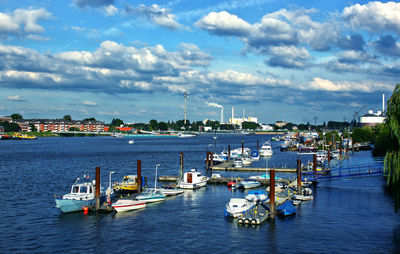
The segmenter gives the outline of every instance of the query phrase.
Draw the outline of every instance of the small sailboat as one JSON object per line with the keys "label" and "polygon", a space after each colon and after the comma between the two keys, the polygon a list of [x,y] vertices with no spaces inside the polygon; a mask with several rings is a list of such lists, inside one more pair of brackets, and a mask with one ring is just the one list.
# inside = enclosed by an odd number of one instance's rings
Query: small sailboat
{"label": "small sailboat", "polygon": [[166,199],[166,195],[164,195],[160,189],[157,189],[157,167],[160,165],[158,164],[156,165],[155,174],[155,184],[154,188],[146,188],[143,193],[142,193],[135,198],[140,201],[144,201],[148,203],[153,202],[158,202],[163,201]]}

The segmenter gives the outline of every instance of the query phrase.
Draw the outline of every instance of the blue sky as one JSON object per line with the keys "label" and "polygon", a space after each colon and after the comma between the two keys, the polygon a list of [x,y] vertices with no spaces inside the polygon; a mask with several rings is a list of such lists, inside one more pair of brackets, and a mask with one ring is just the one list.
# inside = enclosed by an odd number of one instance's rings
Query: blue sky
{"label": "blue sky", "polygon": [[107,122],[117,117],[127,122],[147,122],[151,119],[162,121],[183,119],[183,92],[188,91],[188,119],[193,121],[208,119],[220,120],[220,109],[209,105],[214,103],[224,107],[224,119],[231,117],[231,107],[235,106],[235,117],[250,116],[258,117],[260,123],[271,123],[281,120],[297,123],[312,122],[317,116],[317,122],[350,120],[365,104],[362,114],[369,109],[380,110],[382,106],[382,94],[389,98],[400,77],[400,3],[393,2],[343,1],[292,1],[278,0],[194,1],[184,0],[162,1],[102,0],[28,1],[0,0],[0,115],[21,114],[26,118],[61,118],[68,113],[76,120],[91,117]]}

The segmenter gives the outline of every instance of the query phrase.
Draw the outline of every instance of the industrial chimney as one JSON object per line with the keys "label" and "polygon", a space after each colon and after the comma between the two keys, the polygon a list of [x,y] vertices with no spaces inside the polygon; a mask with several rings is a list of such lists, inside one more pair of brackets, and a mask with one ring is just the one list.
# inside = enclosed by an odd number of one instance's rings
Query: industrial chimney
{"label": "industrial chimney", "polygon": [[382,114],[385,115],[385,94],[382,94]]}

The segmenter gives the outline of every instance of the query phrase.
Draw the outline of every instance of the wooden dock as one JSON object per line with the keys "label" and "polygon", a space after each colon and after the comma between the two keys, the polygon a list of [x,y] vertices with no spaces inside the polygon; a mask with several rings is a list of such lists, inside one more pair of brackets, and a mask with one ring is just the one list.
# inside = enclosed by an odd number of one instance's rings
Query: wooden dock
{"label": "wooden dock", "polygon": [[217,171],[237,171],[237,172],[241,171],[246,172],[265,172],[267,171],[274,170],[277,172],[295,173],[297,169],[293,168],[265,168],[245,167],[233,167],[233,161],[228,161],[221,164],[215,165],[213,165],[210,169]]}
{"label": "wooden dock", "polygon": [[[270,180],[268,179],[259,179],[239,178],[231,178],[223,177],[213,178],[214,177],[210,178],[209,179],[207,183],[210,184],[225,184],[225,185],[233,179],[238,180],[254,180],[260,182],[260,184],[265,185],[269,185]],[[176,182],[177,180],[177,176],[159,176],[158,179],[161,182]],[[276,179],[275,182],[283,183],[287,185],[291,182],[287,179]]]}

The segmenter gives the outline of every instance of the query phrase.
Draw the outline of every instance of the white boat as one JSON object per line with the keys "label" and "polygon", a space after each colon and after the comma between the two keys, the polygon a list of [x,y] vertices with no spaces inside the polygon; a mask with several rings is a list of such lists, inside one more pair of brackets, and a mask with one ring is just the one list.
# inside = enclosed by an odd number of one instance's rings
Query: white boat
{"label": "white boat", "polygon": [[251,165],[253,161],[251,157],[249,156],[246,156],[242,157],[242,165],[246,166]]}
{"label": "white boat", "polygon": [[188,133],[178,133],[178,137],[183,138],[196,137],[196,134]]}
{"label": "white boat", "polygon": [[238,217],[248,210],[253,206],[253,203],[245,199],[241,198],[231,198],[229,202],[229,203],[226,204],[226,216],[234,217]]}
{"label": "white boat", "polygon": [[241,168],[243,166],[242,161],[242,160],[238,158],[234,160],[234,167],[237,168]]}
{"label": "white boat", "polygon": [[273,155],[273,151],[271,146],[269,142],[265,142],[261,147],[259,151],[260,156],[265,157],[269,157]]}
{"label": "white boat", "polygon": [[300,194],[296,194],[291,197],[295,200],[305,201],[312,200],[313,200],[312,191],[310,188],[306,188],[302,190]]}
{"label": "white boat", "polygon": [[129,140],[128,144],[129,143],[130,144],[134,144],[134,140]]}
{"label": "white boat", "polygon": [[183,178],[182,180],[178,181],[177,186],[178,187],[184,189],[194,189],[206,186],[208,179],[208,177],[201,175],[202,174],[195,169],[191,169],[191,171],[189,172],[184,173]]}
{"label": "white boat", "polygon": [[[56,207],[58,208],[64,213],[74,212],[81,211],[86,207],[90,209],[94,208],[96,203],[95,198],[95,190],[96,180],[90,181],[89,177],[85,176],[83,179],[77,178],[75,182],[71,188],[70,193],[64,195],[60,198],[55,197]],[[100,203],[103,203],[105,200],[105,193],[101,191],[100,196]]]}
{"label": "white boat", "polygon": [[134,210],[144,208],[146,207],[146,202],[142,201],[138,201],[130,199],[119,199],[119,200],[113,203],[112,202],[112,207],[114,208],[116,212],[122,212]]}
{"label": "white boat", "polygon": [[326,150],[321,150],[316,153],[316,157],[317,163],[323,164],[326,160],[327,161],[328,154]]}
{"label": "white boat", "polygon": [[136,199],[140,201],[144,201],[147,203],[164,201],[166,198],[166,196],[162,193],[160,189],[150,188],[146,188],[141,194],[136,197]]}
{"label": "white boat", "polygon": [[184,191],[180,189],[173,186],[164,186],[159,190],[166,196],[171,196],[175,195],[182,194]]}
{"label": "white boat", "polygon": [[260,186],[260,183],[257,181],[247,180],[243,180],[245,181],[241,181],[238,185],[237,188],[242,189],[248,189],[258,187]]}
{"label": "white boat", "polygon": [[253,203],[258,203],[266,201],[268,198],[268,196],[266,192],[257,190],[259,191],[249,191],[247,195],[246,194],[245,199]]}

